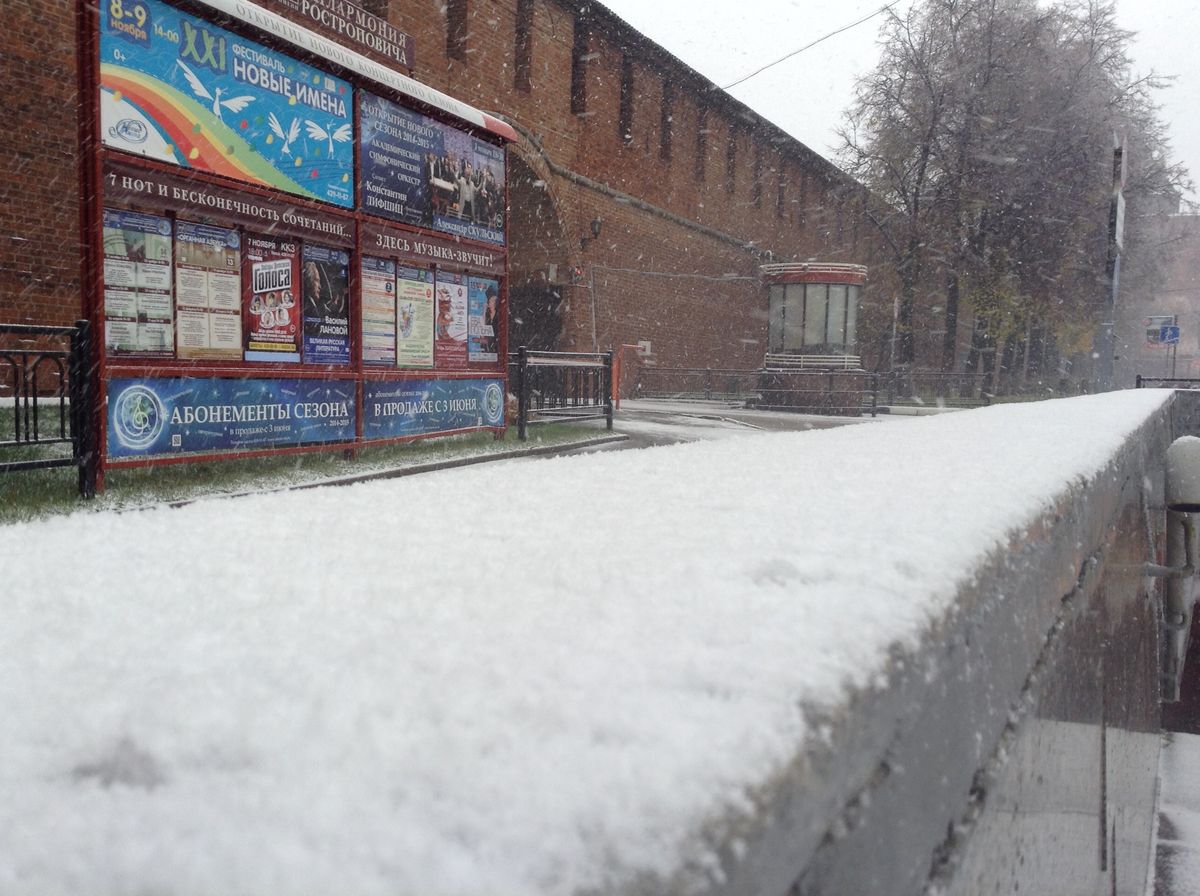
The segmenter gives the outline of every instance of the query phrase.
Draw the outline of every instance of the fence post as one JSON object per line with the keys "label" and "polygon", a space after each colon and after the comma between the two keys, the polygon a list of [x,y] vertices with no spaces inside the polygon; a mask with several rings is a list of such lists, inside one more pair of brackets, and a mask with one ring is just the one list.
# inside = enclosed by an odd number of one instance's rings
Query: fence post
{"label": "fence post", "polygon": [[70,341],[69,379],[68,385],[71,405],[72,444],[78,471],[78,490],[81,497],[87,499],[94,498],[96,493],[96,473],[97,457],[96,447],[93,443],[92,397],[92,376],[90,326],[89,320],[78,320]]}
{"label": "fence post", "polygon": [[703,390],[704,388],[704,396],[705,400],[711,400],[712,396],[712,371],[710,367],[706,367],[705,372]]}
{"label": "fence post", "polygon": [[1142,385],[1143,379],[1141,374],[1136,375],[1135,388],[1139,389],[1143,387]]}
{"label": "fence post", "polygon": [[879,375],[877,372],[870,375],[871,383],[871,417],[874,418],[877,416],[878,399],[878,379]]}
{"label": "fence post", "polygon": [[614,401],[613,397],[614,387],[613,371],[614,367],[614,352],[610,350],[605,355],[604,390],[606,429],[610,431],[613,429],[614,415]]}
{"label": "fence post", "polygon": [[613,367],[610,377],[614,383],[611,385],[610,392],[613,396],[615,409],[619,410],[620,404],[620,393],[621,385],[624,347],[623,346],[614,353],[610,352],[613,356]]}
{"label": "fence post", "polygon": [[518,435],[519,441],[525,441],[527,433],[528,403],[527,358],[527,349],[523,345],[518,348]]}

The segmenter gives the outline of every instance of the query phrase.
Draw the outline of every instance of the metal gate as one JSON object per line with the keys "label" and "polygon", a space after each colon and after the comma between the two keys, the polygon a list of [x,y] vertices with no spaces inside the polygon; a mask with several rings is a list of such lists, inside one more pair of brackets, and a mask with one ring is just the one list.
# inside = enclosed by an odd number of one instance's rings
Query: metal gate
{"label": "metal gate", "polygon": [[[88,321],[78,321],[75,327],[58,327],[0,323],[0,473],[6,473],[69,466],[78,467],[78,486],[80,495],[89,499],[95,495],[96,452],[92,443],[90,420],[92,370]],[[22,459],[6,459],[3,452],[16,449],[69,443],[71,456],[38,456]]]}

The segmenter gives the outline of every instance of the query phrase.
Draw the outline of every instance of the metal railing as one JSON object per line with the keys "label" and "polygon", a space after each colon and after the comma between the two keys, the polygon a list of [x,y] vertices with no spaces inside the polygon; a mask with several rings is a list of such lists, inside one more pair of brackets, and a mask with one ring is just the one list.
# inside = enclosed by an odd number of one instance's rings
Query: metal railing
{"label": "metal railing", "polygon": [[758,387],[759,399],[756,406],[765,410],[783,410],[795,412],[841,416],[857,416],[868,412],[873,418],[878,413],[878,376],[863,370],[817,369],[796,368],[788,370],[762,370],[758,372]]}
{"label": "metal railing", "polygon": [[529,426],[556,422],[604,419],[609,430],[613,428],[613,353],[580,353],[532,351],[523,346],[509,360],[511,379],[516,385],[518,401],[518,438],[524,442]]}
{"label": "metal railing", "polygon": [[[78,321],[74,328],[0,323],[0,451],[70,443],[71,456],[45,456],[6,461],[0,453],[0,473],[6,473],[69,466],[77,466],[79,473],[78,486],[81,497],[94,497],[96,481],[96,452],[92,443],[88,416],[91,405],[91,366],[88,321]],[[13,344],[11,337],[19,337],[23,345]]]}
{"label": "metal railing", "polygon": [[1147,388],[1168,387],[1178,389],[1200,389],[1200,379],[1194,378],[1156,377],[1144,376],[1140,374],[1136,376],[1135,388]]}
{"label": "metal railing", "polygon": [[643,366],[639,371],[631,396],[638,398],[724,400],[743,400],[754,397],[757,393],[758,370],[699,368],[676,368]]}
{"label": "metal railing", "polygon": [[786,369],[829,369],[862,370],[860,356],[839,354],[809,355],[803,355],[780,353],[769,353],[765,356],[764,368],[769,370]]}
{"label": "metal railing", "polygon": [[897,370],[878,374],[881,378],[879,386],[881,401],[888,405],[905,404],[921,406],[936,406],[965,408],[989,405],[994,397],[989,388],[991,376],[987,374],[953,373]]}
{"label": "metal railing", "polygon": [[734,400],[755,401],[761,408],[798,409],[811,413],[854,413],[856,409],[876,415],[879,405],[902,405],[969,408],[991,404],[992,398],[987,374],[895,371],[879,373],[863,371],[850,356],[768,356],[762,369],[743,369],[641,367],[631,396],[651,399]]}

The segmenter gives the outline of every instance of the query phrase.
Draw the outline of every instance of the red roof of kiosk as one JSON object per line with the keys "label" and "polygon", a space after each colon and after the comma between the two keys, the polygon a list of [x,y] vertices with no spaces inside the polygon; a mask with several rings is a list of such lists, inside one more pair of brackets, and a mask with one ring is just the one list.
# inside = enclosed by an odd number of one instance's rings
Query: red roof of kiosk
{"label": "red roof of kiosk", "polygon": [[425,105],[441,111],[462,121],[475,128],[485,130],[508,141],[515,141],[518,135],[508,124],[469,105],[455,99],[333,41],[325,38],[247,0],[197,0],[203,5],[264,32],[320,58],[325,59]]}
{"label": "red roof of kiosk", "polygon": [[823,283],[861,285],[865,284],[867,277],[867,268],[861,265],[838,263],[803,262],[801,263],[783,263],[763,265],[760,269],[764,279],[769,283]]}

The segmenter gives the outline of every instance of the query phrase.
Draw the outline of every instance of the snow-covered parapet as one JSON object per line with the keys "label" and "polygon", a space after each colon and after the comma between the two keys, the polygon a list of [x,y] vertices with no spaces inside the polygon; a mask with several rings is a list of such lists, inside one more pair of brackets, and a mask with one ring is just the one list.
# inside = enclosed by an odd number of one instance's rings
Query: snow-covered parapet
{"label": "snow-covered parapet", "polygon": [[[56,519],[4,528],[7,581],[40,584],[4,598],[0,649],[0,893],[542,894],[916,892],[928,884],[953,889],[985,802],[1030,718],[1050,719],[1046,684],[1062,673],[1093,682],[1068,730],[1096,729],[1087,767],[1112,743],[1117,689],[1084,660],[1056,659],[1083,618],[1120,623],[1139,605],[1137,564],[1148,558],[1158,466],[1171,433],[1169,392],[1139,391],[807,433],[761,435],[668,448],[505,464],[346,488],[208,502],[178,510]],[[1133,591],[1097,598],[1134,519]],[[1109,874],[1107,806],[1085,794],[1091,842],[1100,829]],[[1110,849],[1137,839],[1131,807]],[[1130,630],[1152,631],[1139,615]]]}

